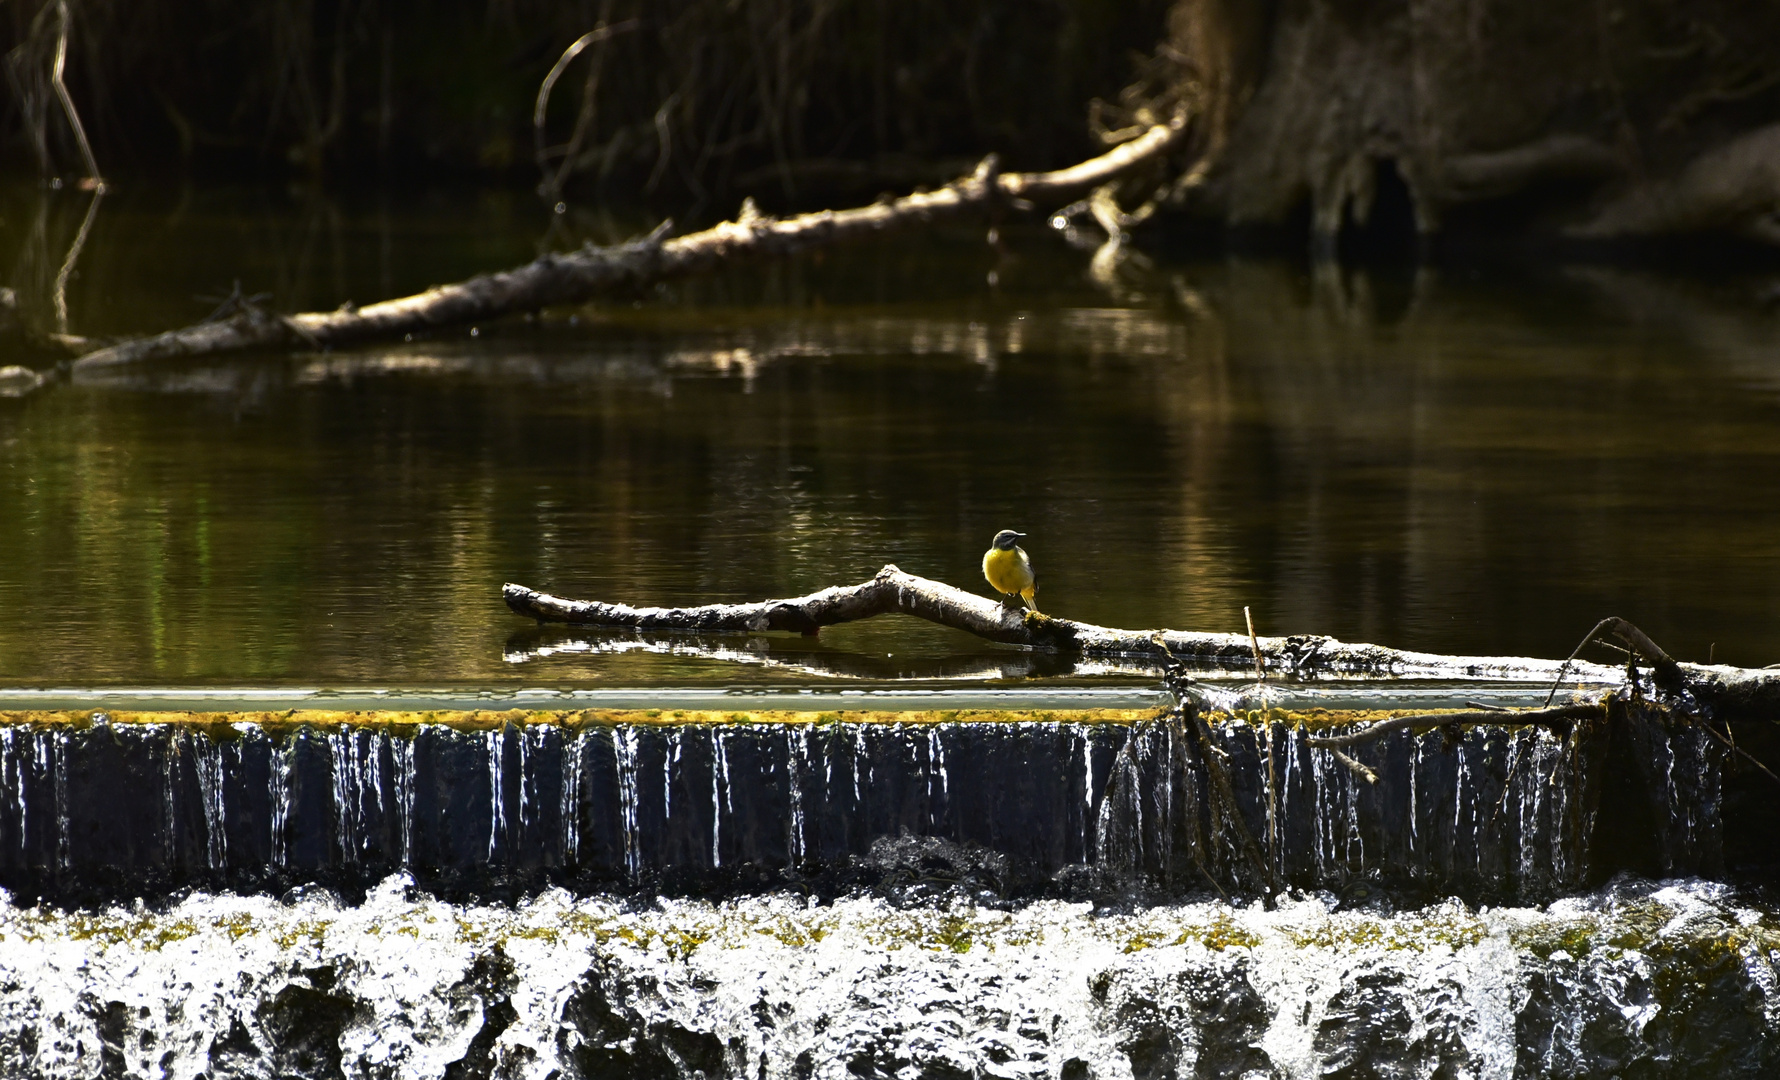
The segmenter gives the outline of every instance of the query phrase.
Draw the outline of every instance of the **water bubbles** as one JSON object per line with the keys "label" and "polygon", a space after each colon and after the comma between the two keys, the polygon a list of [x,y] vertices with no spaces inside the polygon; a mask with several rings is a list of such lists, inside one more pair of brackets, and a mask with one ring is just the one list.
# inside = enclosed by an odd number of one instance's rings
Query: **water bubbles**
{"label": "water bubbles", "polygon": [[[382,880],[357,907],[309,893],[288,900],[198,892],[168,906],[73,912],[0,904],[0,1059],[14,1075],[87,1077],[103,1046],[126,1075],[214,1076],[218,1063],[247,1047],[297,1077],[340,1074],[435,1079],[460,1071],[474,1044],[495,1076],[578,1075],[577,1046],[601,1046],[616,1071],[714,1048],[711,1068],[733,1056],[749,1063],[748,1076],[796,1077],[800,1060],[851,1064],[856,1072],[1003,1076],[1258,1075],[1308,1080],[1332,1073],[1405,1076],[1642,1075],[1681,1054],[1705,1075],[1750,1075],[1780,1052],[1773,965],[1780,957],[1772,910],[1751,913],[1721,888],[1693,881],[1613,889],[1541,908],[1474,910],[1454,901],[1401,911],[1344,912],[1325,899],[1283,896],[1273,909],[1214,901],[1105,911],[1051,900],[992,909],[961,902],[914,908],[861,897],[820,904],[782,893],[721,902],[665,898],[644,906],[551,890],[515,905],[450,904],[431,897],[400,873]],[[1657,995],[1656,987],[1712,987],[1690,998]]]}

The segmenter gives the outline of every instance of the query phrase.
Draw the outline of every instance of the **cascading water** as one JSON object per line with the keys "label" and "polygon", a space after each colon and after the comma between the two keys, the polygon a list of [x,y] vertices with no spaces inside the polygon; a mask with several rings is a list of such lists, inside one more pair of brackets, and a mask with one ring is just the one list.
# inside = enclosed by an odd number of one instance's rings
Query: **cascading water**
{"label": "cascading water", "polygon": [[195,894],[159,910],[122,906],[81,914],[0,905],[0,1075],[51,1078],[103,1076],[598,1077],[1262,1077],[1769,1076],[1779,1065],[1780,918],[1703,882],[1620,888],[1535,908],[1472,909],[1456,901],[1405,911],[1343,911],[1328,897],[1287,898],[1274,907],[1198,902],[1116,912],[1052,900],[997,908],[962,902],[904,908],[873,897],[822,903],[781,893],[726,901],[660,900],[641,906],[553,889],[512,906],[445,903],[393,876],[352,907],[327,898]]}
{"label": "cascading water", "polygon": [[[1547,899],[1621,869],[1652,868],[1666,875],[1721,873],[1720,746],[1695,728],[1625,709],[1619,719],[1572,728],[1395,729],[1341,764],[1303,723],[1282,717],[1211,720],[1187,711],[1144,724],[612,724],[574,715],[478,725],[300,725],[108,723],[7,728],[0,744],[0,775],[10,812],[0,819],[0,883],[23,896],[105,900],[124,888],[147,896],[181,887],[256,889],[319,883],[354,895],[401,868],[445,895],[517,895],[549,885],[701,892],[782,884],[845,889],[870,878],[874,846],[917,837],[995,858],[1007,895],[1141,895],[1170,900],[1207,888],[1245,892],[1370,886],[1494,902]],[[1596,828],[1605,801],[1613,819],[1651,822],[1643,836]],[[1642,770],[1643,782],[1605,786],[1601,775]]]}
{"label": "cascading water", "polygon": [[[1309,740],[1329,728],[1281,713],[1213,717],[1182,710],[1142,723],[621,723],[579,714],[426,723],[71,723],[0,729],[0,1003],[0,1075],[221,1077],[1022,1076],[1064,1079],[1187,1076],[1759,1075],[1780,1065],[1780,918],[1760,901],[1684,875],[1720,873],[1725,839],[1718,744],[1648,708],[1620,706],[1608,723],[1393,732],[1338,759]],[[1677,881],[1599,884],[1616,871],[1649,866]]]}

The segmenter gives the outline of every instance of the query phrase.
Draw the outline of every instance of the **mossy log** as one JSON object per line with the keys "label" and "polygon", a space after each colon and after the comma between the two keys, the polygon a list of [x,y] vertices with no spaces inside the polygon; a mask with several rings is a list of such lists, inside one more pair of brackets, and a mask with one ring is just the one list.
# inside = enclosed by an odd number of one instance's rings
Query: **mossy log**
{"label": "mossy log", "polygon": [[674,239],[665,238],[667,223],[654,234],[632,243],[546,254],[521,267],[429,289],[424,293],[355,308],[281,316],[244,303],[229,317],[90,350],[72,363],[74,373],[134,363],[278,347],[321,349],[490,320],[713,271],[756,257],[781,257],[950,219],[1067,202],[1173,150],[1188,127],[1185,113],[1100,156],[1062,170],[1040,173],[1000,173],[992,155],[972,174],[935,191],[915,193],[848,210],[815,212],[777,220],[760,213],[747,201],[736,219]]}

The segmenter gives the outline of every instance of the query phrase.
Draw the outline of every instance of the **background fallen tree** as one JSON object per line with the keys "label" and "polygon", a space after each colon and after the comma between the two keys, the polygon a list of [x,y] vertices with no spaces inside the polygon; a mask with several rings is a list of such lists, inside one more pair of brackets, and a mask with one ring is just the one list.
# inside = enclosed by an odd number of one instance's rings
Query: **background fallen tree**
{"label": "background fallen tree", "polygon": [[664,239],[668,223],[645,239],[609,247],[588,247],[566,254],[546,253],[525,266],[359,308],[347,305],[335,311],[279,316],[237,296],[232,313],[183,329],[94,349],[73,362],[75,372],[131,363],[279,346],[321,349],[538,310],[548,306],[584,302],[602,293],[625,290],[712,270],[750,258],[782,256],[972,214],[995,218],[1009,210],[1062,203],[1165,156],[1188,130],[1185,112],[1098,157],[1063,170],[1032,174],[1002,174],[993,155],[983,161],[972,175],[936,191],[917,193],[850,210],[818,212],[779,220],[760,213],[749,200],[735,220],[678,238]]}

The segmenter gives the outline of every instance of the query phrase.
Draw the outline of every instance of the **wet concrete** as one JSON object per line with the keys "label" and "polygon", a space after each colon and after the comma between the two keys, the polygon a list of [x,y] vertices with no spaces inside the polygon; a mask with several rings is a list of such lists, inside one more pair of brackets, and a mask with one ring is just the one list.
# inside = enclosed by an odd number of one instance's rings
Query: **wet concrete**
{"label": "wet concrete", "polygon": [[1266,894],[1286,887],[1331,890],[1356,903],[1380,889],[1401,895],[1457,895],[1479,902],[1542,899],[1598,882],[1618,871],[1718,875],[1724,871],[1718,748],[1693,726],[1667,723],[1660,713],[1622,709],[1613,721],[1565,730],[1487,727],[1397,733],[1349,751],[1378,777],[1368,783],[1285,722],[1271,724],[1274,823],[1269,837],[1267,728],[1176,713],[1142,723],[509,724],[492,728],[104,723],[81,728],[0,727],[0,884],[18,897],[88,902],[197,888],[276,893],[313,884],[353,897],[398,870],[441,897],[511,898],[557,884],[576,890],[721,896],[788,887],[829,895],[865,888],[916,899],[941,892],[1001,900],[1045,896],[1161,900],[1214,893]]}

